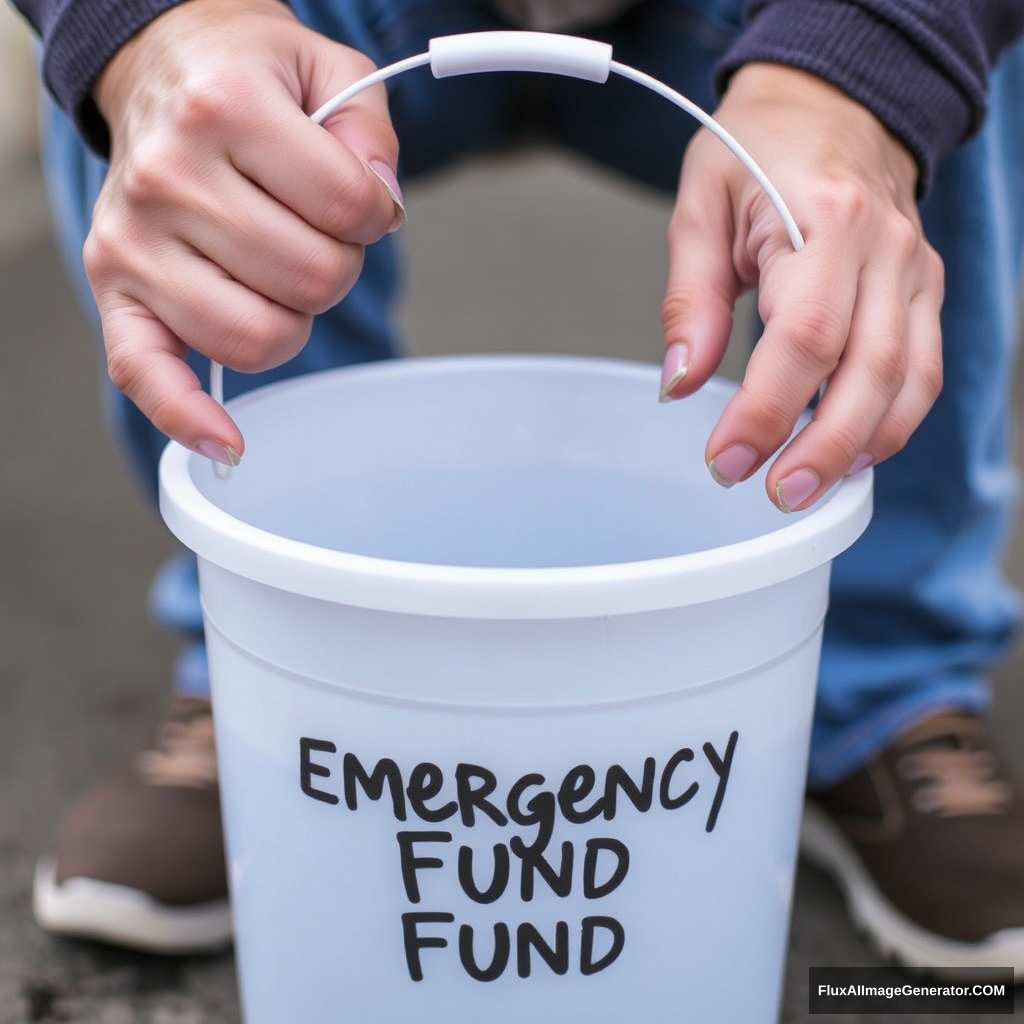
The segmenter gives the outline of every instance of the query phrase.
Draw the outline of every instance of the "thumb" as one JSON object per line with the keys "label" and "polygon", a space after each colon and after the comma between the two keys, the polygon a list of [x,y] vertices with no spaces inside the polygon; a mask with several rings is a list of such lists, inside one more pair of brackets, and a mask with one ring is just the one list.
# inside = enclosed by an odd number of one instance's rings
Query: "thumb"
{"label": "thumb", "polygon": [[244,449],[244,442],[238,427],[219,403],[203,391],[201,383],[186,362],[187,347],[145,308],[135,303],[127,302],[108,311],[104,319],[104,341],[107,353],[108,374],[113,384],[132,400],[157,429],[188,448],[226,465],[237,464]]}
{"label": "thumb", "polygon": [[[317,120],[371,171],[404,221],[405,217],[404,199],[397,175],[399,144],[391,122],[387,104],[387,93],[382,83],[362,92],[328,115]],[[314,86],[313,110],[330,100],[348,86],[376,70],[375,65],[365,56],[347,47],[318,37],[323,48],[319,58],[328,69],[322,84]]]}
{"label": "thumb", "polygon": [[667,402],[693,393],[710,378],[721,362],[731,333],[734,305],[742,289],[732,258],[733,220],[724,186],[709,190],[698,175],[684,172],[668,235],[669,255],[667,287],[662,307],[665,353],[661,385],[661,400]]}

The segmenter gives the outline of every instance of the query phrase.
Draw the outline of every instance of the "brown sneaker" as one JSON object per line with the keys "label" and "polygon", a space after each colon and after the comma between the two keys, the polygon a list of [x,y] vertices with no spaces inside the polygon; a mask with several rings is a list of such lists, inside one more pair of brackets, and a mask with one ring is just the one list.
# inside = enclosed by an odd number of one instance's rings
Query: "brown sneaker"
{"label": "brown sneaker", "polygon": [[950,968],[1013,968],[1015,980],[1024,979],[1024,797],[1001,771],[983,721],[967,713],[935,713],[906,732],[888,749],[839,785],[809,797],[801,837],[801,853],[806,861],[831,875],[843,891],[851,918],[883,955],[916,972],[940,976]]}
{"label": "brown sneaker", "polygon": [[111,766],[93,789],[72,810],[58,831],[53,853],[38,864],[34,887],[34,912],[39,925],[51,931],[109,942],[150,952],[189,953],[222,948],[231,941],[231,925],[221,825],[215,744],[209,701],[193,697],[175,696],[166,717],[141,746]]}

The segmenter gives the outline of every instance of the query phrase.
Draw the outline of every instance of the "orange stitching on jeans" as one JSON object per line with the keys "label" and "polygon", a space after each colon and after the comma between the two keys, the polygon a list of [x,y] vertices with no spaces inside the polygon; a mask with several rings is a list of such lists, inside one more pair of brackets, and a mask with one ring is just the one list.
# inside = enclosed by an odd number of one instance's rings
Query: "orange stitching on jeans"
{"label": "orange stitching on jeans", "polygon": [[177,721],[164,722],[158,731],[155,748],[141,753],[137,760],[137,768],[144,781],[151,785],[196,788],[207,788],[217,784],[217,765],[213,723],[209,713]]}
{"label": "orange stitching on jeans", "polygon": [[902,755],[897,763],[900,771],[909,781],[923,783],[912,796],[913,807],[921,813],[950,817],[965,815],[998,814],[1006,810],[1012,798],[1012,790],[1007,782],[997,777],[995,759],[989,751],[958,748],[923,748]]}

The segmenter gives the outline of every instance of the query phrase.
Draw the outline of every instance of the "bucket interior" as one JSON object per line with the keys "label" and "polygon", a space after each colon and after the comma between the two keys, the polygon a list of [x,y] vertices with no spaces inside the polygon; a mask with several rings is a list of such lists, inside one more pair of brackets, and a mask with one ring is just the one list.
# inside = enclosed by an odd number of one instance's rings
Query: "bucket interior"
{"label": "bucket interior", "polygon": [[508,356],[401,360],[299,378],[238,400],[230,407],[248,441],[244,463],[223,480],[202,459],[192,459],[190,472],[198,491],[227,514],[271,534],[340,552],[413,563],[482,568],[545,568],[608,565],[671,557],[748,540],[792,524],[802,515],[782,515],[765,496],[763,472],[729,491],[713,482],[704,463],[705,440],[735,387],[715,379],[690,399],[659,404],[657,368],[608,360]]}

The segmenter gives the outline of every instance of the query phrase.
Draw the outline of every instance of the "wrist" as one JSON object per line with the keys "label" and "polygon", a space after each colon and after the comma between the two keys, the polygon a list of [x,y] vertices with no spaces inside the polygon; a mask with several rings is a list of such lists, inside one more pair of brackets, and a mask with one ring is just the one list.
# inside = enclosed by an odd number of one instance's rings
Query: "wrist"
{"label": "wrist", "polygon": [[784,132],[786,117],[816,133],[822,148],[829,147],[836,153],[844,153],[852,161],[863,159],[883,163],[898,190],[913,198],[919,186],[921,167],[907,144],[878,118],[874,112],[831,82],[809,71],[786,65],[767,62],[753,62],[738,69],[729,82],[720,110],[724,112],[737,107],[750,111],[763,111],[761,115],[784,119],[777,127]]}
{"label": "wrist", "polygon": [[180,61],[173,55],[184,39],[225,24],[227,20],[243,15],[269,14],[294,19],[291,9],[281,0],[187,0],[176,2],[169,0],[173,4],[160,11],[117,50],[97,76],[91,92],[91,99],[102,116],[110,126],[120,121],[129,103],[133,103],[138,94],[138,84],[144,80],[151,80],[159,74],[169,78],[172,86],[178,83],[187,68],[188,58]]}

